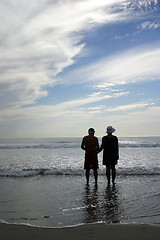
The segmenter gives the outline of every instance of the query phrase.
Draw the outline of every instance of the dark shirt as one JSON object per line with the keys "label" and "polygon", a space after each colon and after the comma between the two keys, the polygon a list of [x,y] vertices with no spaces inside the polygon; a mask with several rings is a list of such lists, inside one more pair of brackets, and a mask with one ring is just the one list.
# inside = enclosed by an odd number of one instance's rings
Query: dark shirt
{"label": "dark shirt", "polygon": [[97,150],[98,152],[99,147],[98,138],[91,134],[90,134],[86,136],[85,136],[82,141],[81,146],[82,149],[86,151],[91,150]]}
{"label": "dark shirt", "polygon": [[117,160],[119,159],[119,153],[118,142],[118,138],[116,136],[110,135],[112,136],[107,135],[102,138],[102,144],[99,150],[100,151],[104,150],[103,151],[103,164],[105,165],[109,165],[107,164],[112,165],[113,163],[113,165],[117,164]]}

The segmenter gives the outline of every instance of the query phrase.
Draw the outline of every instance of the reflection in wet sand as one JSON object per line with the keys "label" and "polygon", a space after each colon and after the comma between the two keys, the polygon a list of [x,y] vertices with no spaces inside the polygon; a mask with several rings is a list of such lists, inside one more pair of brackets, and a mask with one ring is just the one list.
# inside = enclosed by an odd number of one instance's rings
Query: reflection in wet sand
{"label": "reflection in wet sand", "polygon": [[84,210],[85,212],[85,218],[84,222],[87,223],[95,222],[99,221],[100,204],[98,203],[100,203],[98,198],[99,198],[98,192],[96,187],[92,190],[88,187],[86,187],[86,190],[84,196],[83,202],[85,206]]}
{"label": "reflection in wet sand", "polygon": [[84,222],[87,223],[99,222],[114,223],[119,223],[121,219],[122,209],[119,199],[118,187],[114,186],[108,186],[105,190],[101,192],[96,188],[91,189],[90,187],[86,187],[83,197],[84,211]]}
{"label": "reflection in wet sand", "polygon": [[112,187],[110,186],[107,187],[104,195],[104,199],[102,205],[103,214],[105,218],[104,220],[108,223],[119,223],[120,221],[120,213],[119,209],[120,209],[118,198],[118,189],[113,185]]}

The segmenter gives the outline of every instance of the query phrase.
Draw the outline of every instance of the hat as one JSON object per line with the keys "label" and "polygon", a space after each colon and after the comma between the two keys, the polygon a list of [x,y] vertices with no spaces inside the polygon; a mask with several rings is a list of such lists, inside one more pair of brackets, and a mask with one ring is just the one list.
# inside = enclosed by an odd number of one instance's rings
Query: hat
{"label": "hat", "polygon": [[95,130],[92,128],[91,127],[88,131],[88,133],[95,133]]}
{"label": "hat", "polygon": [[115,130],[112,126],[108,126],[106,130],[106,133],[111,133],[115,132]]}

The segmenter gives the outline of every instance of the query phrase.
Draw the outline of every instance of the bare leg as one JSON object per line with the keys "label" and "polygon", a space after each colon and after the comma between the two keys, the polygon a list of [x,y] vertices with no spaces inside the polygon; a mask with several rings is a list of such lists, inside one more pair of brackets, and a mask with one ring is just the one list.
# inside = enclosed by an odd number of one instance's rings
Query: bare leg
{"label": "bare leg", "polygon": [[106,166],[106,175],[108,182],[108,186],[110,183],[110,166]]}
{"label": "bare leg", "polygon": [[94,174],[95,182],[95,186],[97,186],[98,173],[96,168],[95,170],[94,168]]}
{"label": "bare leg", "polygon": [[90,169],[88,170],[87,168],[86,171],[86,175],[87,185],[89,185],[89,178],[90,174]]}
{"label": "bare leg", "polygon": [[112,166],[112,182],[114,185],[116,176],[116,171],[115,166]]}

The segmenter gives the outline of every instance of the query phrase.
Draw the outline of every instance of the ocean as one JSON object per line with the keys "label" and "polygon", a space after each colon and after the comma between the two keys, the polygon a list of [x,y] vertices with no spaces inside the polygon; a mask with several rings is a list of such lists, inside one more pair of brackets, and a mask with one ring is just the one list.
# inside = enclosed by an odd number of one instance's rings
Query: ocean
{"label": "ocean", "polygon": [[[160,225],[160,137],[133,137],[131,138],[119,138],[119,152],[120,158],[116,167],[117,173],[116,184],[107,186],[105,171],[105,166],[102,165],[102,152],[98,156],[99,163],[98,176],[98,186],[95,188],[93,174],[91,170],[90,185],[86,186],[85,172],[83,168],[84,164],[84,152],[80,147],[82,138],[14,139],[0,139],[0,222],[22,224],[45,227],[59,227],[72,226],[89,223],[125,224],[132,223]],[[101,137],[99,141],[101,144]]]}

